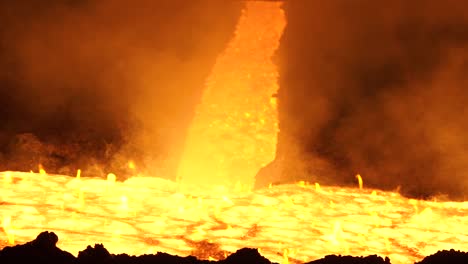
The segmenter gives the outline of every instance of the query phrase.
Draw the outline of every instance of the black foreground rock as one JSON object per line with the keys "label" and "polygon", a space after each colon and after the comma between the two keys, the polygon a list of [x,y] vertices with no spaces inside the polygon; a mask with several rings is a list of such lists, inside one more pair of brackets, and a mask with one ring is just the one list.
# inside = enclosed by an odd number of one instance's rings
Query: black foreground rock
{"label": "black foreground rock", "polygon": [[376,255],[373,255],[365,257],[342,256],[331,255],[329,255],[324,258],[306,263],[309,264],[336,264],[340,263],[351,264],[390,264],[390,260],[386,257],[385,259]]}
{"label": "black foreground rock", "polygon": [[[257,249],[243,248],[232,254],[223,260],[215,261],[199,260],[193,256],[183,257],[175,256],[160,252],[154,255],[130,256],[126,254],[113,255],[108,252],[102,244],[97,244],[93,247],[89,246],[75,257],[71,254],[56,247],[58,239],[57,235],[52,232],[43,232],[34,240],[22,245],[18,245],[11,247],[6,247],[0,251],[0,264],[21,263],[46,264],[60,264],[64,263],[83,264],[92,264],[96,263],[105,264],[157,264],[161,263],[168,264],[195,264],[204,263],[235,264],[239,263],[266,264],[272,263],[258,253]],[[321,259],[306,263],[309,264],[389,264],[392,262],[388,258],[384,258],[374,255],[363,257],[329,255]],[[415,264],[440,264],[444,263],[459,264],[464,264],[468,263],[468,252],[463,252],[452,250],[448,251],[440,251],[433,255],[427,257]]]}
{"label": "black foreground rock", "polygon": [[58,238],[56,234],[52,232],[41,232],[36,239],[25,244],[11,247],[6,247],[0,251],[0,263],[4,264],[9,263],[49,263],[53,264],[64,263],[72,263],[75,261],[75,257],[71,254],[56,247],[56,243],[58,242]]}

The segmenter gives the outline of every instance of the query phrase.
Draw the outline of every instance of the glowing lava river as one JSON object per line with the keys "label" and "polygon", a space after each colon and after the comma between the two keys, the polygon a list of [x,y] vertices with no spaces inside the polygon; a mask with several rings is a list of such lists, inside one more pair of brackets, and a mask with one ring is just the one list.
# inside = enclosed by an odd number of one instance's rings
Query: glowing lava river
{"label": "glowing lava river", "polygon": [[183,191],[176,183],[163,179],[148,177],[133,177],[124,182],[117,182],[111,177],[107,180],[95,178],[74,178],[67,176],[31,173],[3,172],[1,178],[0,210],[4,229],[0,233],[0,248],[13,244],[19,244],[32,240],[43,230],[54,231],[60,238],[59,247],[75,254],[90,244],[101,243],[113,253],[144,254],[160,251],[180,255],[194,255],[203,259],[220,259],[232,252],[244,247],[260,248],[260,253],[272,261],[295,263],[312,260],[331,253],[358,255],[377,254],[390,257],[393,263],[412,263],[438,250],[454,248],[465,251],[468,244],[468,202],[419,201],[405,198],[396,193],[354,188],[323,187],[303,183],[278,186],[252,192],[239,189],[230,191],[223,189]]}

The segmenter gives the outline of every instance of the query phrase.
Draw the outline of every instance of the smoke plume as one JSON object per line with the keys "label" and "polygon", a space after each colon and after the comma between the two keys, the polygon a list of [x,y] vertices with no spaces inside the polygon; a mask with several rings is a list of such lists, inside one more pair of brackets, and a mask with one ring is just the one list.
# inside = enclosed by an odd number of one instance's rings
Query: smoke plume
{"label": "smoke plume", "polygon": [[464,1],[451,0],[381,1],[364,0],[352,1],[338,0],[326,1],[292,0],[286,2],[284,7],[288,22],[278,53],[281,80],[279,96],[280,126],[279,156],[286,160],[286,171],[282,177],[292,179],[307,177],[309,180],[335,184],[355,184],[355,174],[360,173],[368,187],[387,189],[400,189],[405,194],[418,197],[446,194],[453,198],[464,199],[468,197],[468,118],[468,92],[467,88],[468,64],[468,4]]}
{"label": "smoke plume", "polygon": [[207,77],[216,58],[232,35],[243,4],[236,1],[196,0],[187,1],[183,0],[134,1],[114,0],[95,1],[77,0],[29,1],[0,1],[0,170],[36,170],[40,162],[48,172],[63,173],[73,173],[79,168],[85,171],[83,175],[97,175],[110,172],[125,172],[125,165],[129,159],[134,159],[138,167],[161,176],[172,175],[185,132]]}

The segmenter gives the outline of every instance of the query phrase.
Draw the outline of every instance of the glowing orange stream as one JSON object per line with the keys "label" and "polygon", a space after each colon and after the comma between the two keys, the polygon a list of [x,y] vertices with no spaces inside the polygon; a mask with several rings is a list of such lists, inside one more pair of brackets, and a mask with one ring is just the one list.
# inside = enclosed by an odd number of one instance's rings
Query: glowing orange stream
{"label": "glowing orange stream", "polygon": [[276,99],[273,95],[277,92],[278,88],[277,82],[278,74],[277,70],[271,59],[277,47],[286,22],[280,3],[256,2],[248,2],[238,23],[235,35],[224,52],[219,57],[207,82],[203,97],[197,109],[187,136],[185,148],[179,167],[178,177],[184,184],[191,185],[195,184],[232,186],[237,183],[248,186],[252,186],[255,175],[261,167],[274,159],[276,146],[278,127],[276,103]]}

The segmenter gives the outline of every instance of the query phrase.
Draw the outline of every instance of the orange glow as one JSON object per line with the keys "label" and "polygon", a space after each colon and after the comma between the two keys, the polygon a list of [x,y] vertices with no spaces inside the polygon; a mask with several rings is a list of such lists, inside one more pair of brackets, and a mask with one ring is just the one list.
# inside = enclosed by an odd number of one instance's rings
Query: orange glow
{"label": "orange glow", "polygon": [[201,101],[198,106],[186,139],[185,147],[178,171],[178,178],[185,185],[191,185],[195,184],[233,186],[238,183],[249,187],[253,186],[254,177],[260,168],[273,160],[275,155],[278,129],[276,99],[274,95],[278,89],[278,71],[271,59],[279,44],[279,40],[286,24],[284,14],[281,8],[281,3],[255,2],[248,2],[238,23],[235,35],[224,52],[220,55],[206,83],[206,87]]}
{"label": "orange glow", "polygon": [[[242,247],[260,247],[263,255],[273,261],[287,263],[305,262],[331,254],[343,254],[360,255],[376,254],[390,257],[393,263],[413,263],[439,250],[451,248],[465,250],[468,243],[468,202],[423,201],[405,198],[396,193],[366,189],[333,187],[302,183],[276,186],[255,191],[238,191],[219,189],[208,191],[204,188],[194,188],[181,192],[176,182],[154,177],[133,177],[124,182],[95,178],[35,174],[15,172],[1,172],[0,179],[4,181],[0,188],[0,248],[12,244],[24,243],[33,239],[41,232],[46,230],[56,232],[60,239],[58,246],[76,255],[89,244],[102,243],[111,253],[125,253],[138,255],[160,251],[181,255],[193,254],[204,259],[213,258],[218,260]],[[197,253],[207,242],[219,246],[209,256]]]}
{"label": "orange glow", "polygon": [[[333,187],[302,181],[295,184],[280,185],[252,191],[253,177],[261,167],[274,159],[278,128],[276,100],[272,95],[278,90],[278,73],[271,59],[286,23],[280,2],[249,2],[240,20],[234,37],[214,67],[188,133],[178,173],[178,182],[155,177],[134,176],[121,183],[112,172],[104,179],[83,175],[79,169],[76,176],[48,175],[40,164],[39,173],[0,172],[0,248],[30,241],[44,230],[55,232],[59,237],[58,247],[75,255],[89,244],[102,243],[111,253],[137,255],[165,252],[183,256],[190,255],[209,260],[221,259],[241,248],[262,248],[258,251],[273,262],[290,263],[303,263],[331,254],[371,255],[389,256],[393,264],[414,262],[443,249],[465,250],[468,243],[468,202],[426,201],[405,198],[397,193],[365,189],[362,176],[356,175],[358,188]],[[138,175],[138,160],[127,163],[133,175]]]}

